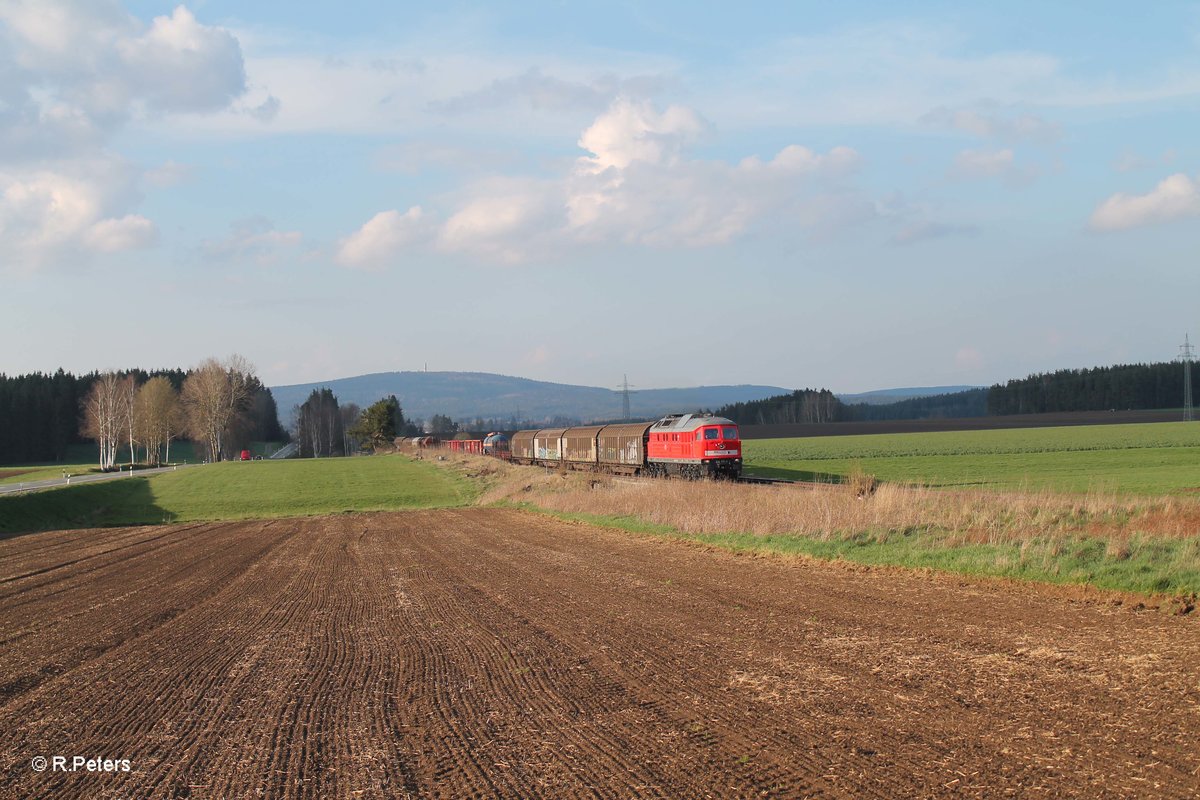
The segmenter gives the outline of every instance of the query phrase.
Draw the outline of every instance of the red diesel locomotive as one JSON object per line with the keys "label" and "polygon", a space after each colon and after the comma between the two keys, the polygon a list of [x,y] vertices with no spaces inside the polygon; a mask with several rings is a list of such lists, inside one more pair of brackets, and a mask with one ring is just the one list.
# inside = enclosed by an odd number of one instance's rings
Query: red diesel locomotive
{"label": "red diesel locomotive", "polygon": [[678,476],[693,479],[706,477],[737,479],[742,469],[741,443],[737,424],[725,418],[706,414],[668,415],[653,423],[647,422],[601,426],[519,431],[511,437],[511,459],[517,463],[604,471],[620,474],[644,474],[658,476]]}

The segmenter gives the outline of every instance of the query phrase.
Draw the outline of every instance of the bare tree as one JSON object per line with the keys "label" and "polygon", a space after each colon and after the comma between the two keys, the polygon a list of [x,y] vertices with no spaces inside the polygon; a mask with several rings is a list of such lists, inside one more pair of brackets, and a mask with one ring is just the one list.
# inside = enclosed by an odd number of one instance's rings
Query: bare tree
{"label": "bare tree", "polygon": [[344,433],[342,427],[342,418],[336,397],[328,387],[318,390],[314,389],[307,400],[297,408],[297,437],[299,444],[299,455],[303,458],[318,458],[337,455],[344,455]]}
{"label": "bare tree", "polygon": [[83,417],[82,431],[84,435],[97,441],[100,451],[99,466],[104,471],[111,470],[115,464],[117,445],[122,426],[121,379],[112,371],[101,374],[94,382],[82,403]]}
{"label": "bare tree", "polygon": [[123,432],[127,435],[129,447],[131,469],[136,460],[136,438],[135,434],[136,418],[136,405],[137,387],[135,375],[129,374],[120,380],[118,387],[119,410]]}
{"label": "bare tree", "polygon": [[339,407],[340,419],[343,435],[343,454],[348,455],[357,451],[361,441],[351,433],[357,424],[362,412],[360,407],[354,403],[348,403]]}
{"label": "bare tree", "polygon": [[213,358],[207,359],[191,372],[184,382],[181,399],[187,418],[188,428],[193,438],[205,444],[211,460],[219,460],[223,454],[222,447],[225,435],[239,414],[244,413],[249,401],[254,368],[243,357],[234,355],[223,363]]}
{"label": "bare tree", "polygon": [[164,462],[163,451],[165,447],[165,461],[169,461],[170,442],[179,435],[182,425],[182,416],[178,394],[169,380],[161,375],[150,379],[138,389],[136,403],[138,438],[145,449],[148,463],[159,464]]}

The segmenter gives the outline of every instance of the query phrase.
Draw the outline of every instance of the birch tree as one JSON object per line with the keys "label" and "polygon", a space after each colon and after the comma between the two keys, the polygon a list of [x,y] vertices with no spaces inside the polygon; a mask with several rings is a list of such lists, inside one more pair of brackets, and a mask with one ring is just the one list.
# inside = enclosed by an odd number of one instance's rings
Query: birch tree
{"label": "birch tree", "polygon": [[235,355],[223,362],[211,357],[203,362],[189,374],[183,385],[181,400],[186,416],[188,429],[194,439],[203,443],[207,448],[210,460],[216,461],[222,457],[224,437],[237,417],[246,410],[250,397],[250,390],[254,369],[243,357]]}
{"label": "birch tree", "polygon": [[[136,406],[138,437],[146,452],[147,462],[157,465],[169,461],[170,442],[180,434],[182,426],[182,417],[178,394],[167,378],[159,376],[150,379],[140,387],[137,393]],[[165,447],[165,460],[163,453]]]}
{"label": "birch tree", "polygon": [[115,372],[106,372],[97,377],[84,399],[82,404],[83,418],[83,435],[96,441],[100,449],[99,464],[102,471],[110,471],[115,464],[117,448],[122,426],[121,380]]}
{"label": "birch tree", "polygon": [[118,385],[118,392],[119,412],[123,434],[127,434],[131,467],[137,461],[136,452],[136,433],[135,429],[137,420],[136,409],[137,383],[134,375],[130,374],[121,379]]}

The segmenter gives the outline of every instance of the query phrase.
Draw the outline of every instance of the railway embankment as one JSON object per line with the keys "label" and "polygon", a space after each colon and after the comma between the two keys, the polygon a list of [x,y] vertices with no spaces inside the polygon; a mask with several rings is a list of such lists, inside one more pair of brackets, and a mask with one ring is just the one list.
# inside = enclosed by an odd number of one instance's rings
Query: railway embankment
{"label": "railway embankment", "polygon": [[953,490],[882,483],[866,493],[852,483],[819,486],[741,484],[726,482],[637,479],[520,467],[481,457],[453,456],[441,461],[480,484],[480,503],[517,505],[568,518],[740,552],[806,557],[876,567],[900,567],[979,577],[1012,579],[1135,594],[1160,606],[1189,611],[1200,588],[1200,499],[1183,496],[1154,497],[1024,491]]}

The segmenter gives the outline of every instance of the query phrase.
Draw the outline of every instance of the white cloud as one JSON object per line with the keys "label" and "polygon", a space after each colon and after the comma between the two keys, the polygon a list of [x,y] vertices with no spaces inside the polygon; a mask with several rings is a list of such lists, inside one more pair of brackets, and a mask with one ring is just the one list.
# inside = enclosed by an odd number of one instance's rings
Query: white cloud
{"label": "white cloud", "polygon": [[930,221],[924,221],[909,224],[892,236],[891,240],[893,244],[905,245],[927,240],[945,238],[955,236],[972,236],[977,234],[979,229],[975,226],[941,223]]}
{"label": "white cloud", "polygon": [[90,254],[115,252],[150,245],[158,234],[153,223],[145,218],[125,211],[136,199],[136,172],[124,162],[112,157],[58,164],[54,168],[0,172],[0,258],[9,269],[23,271]]}
{"label": "white cloud", "polygon": [[119,76],[128,81],[131,94],[153,110],[168,111],[213,111],[226,107],[247,88],[240,44],[228,30],[199,24],[193,15],[182,5],[176,8],[170,17],[159,16],[142,36],[118,41],[117,48],[124,74]]}
{"label": "white cloud", "polygon": [[[107,141],[130,119],[137,115],[211,111],[225,107],[246,90],[240,45],[228,30],[201,24],[184,5],[146,25],[113,2],[102,0],[0,0],[0,245],[9,267],[33,269],[63,260],[85,261],[88,254],[116,252],[153,243],[158,236],[154,222],[134,212],[136,175],[124,161],[105,149]],[[182,177],[179,167],[170,163],[143,175],[150,185],[166,185]]]}
{"label": "white cloud", "polygon": [[202,243],[201,250],[206,257],[215,260],[234,260],[249,259],[261,265],[274,263],[288,251],[300,245],[303,240],[302,233],[294,231],[277,231],[270,220],[260,216],[237,221],[231,224],[229,235],[219,240],[207,240]]}
{"label": "white cloud", "polygon": [[178,185],[190,179],[193,173],[193,168],[189,165],[176,162],[172,160],[168,160],[159,166],[145,171],[143,177],[149,185],[158,188],[166,188]]}
{"label": "white cloud", "polygon": [[170,16],[156,17],[148,27],[113,3],[42,0],[27,3],[9,0],[0,4],[0,33],[24,83],[21,91],[42,109],[61,108],[71,115],[84,115],[91,124],[107,130],[141,107],[154,112],[203,112],[223,108],[246,90],[245,75],[240,45],[228,30],[199,23],[186,7],[179,5]]}
{"label": "white cloud", "polygon": [[647,102],[634,102],[623,98],[618,100],[581,135],[578,145],[593,154],[581,160],[593,171],[599,172],[610,167],[622,169],[636,161],[654,164],[672,164],[677,162],[684,148],[699,139],[708,129],[708,125],[694,110],[673,105],[660,114]]}
{"label": "white cloud", "polygon": [[822,155],[795,144],[784,148],[768,162],[752,156],[736,164],[687,158],[687,148],[710,128],[694,110],[676,106],[660,112],[649,105],[621,99],[584,131],[578,143],[590,153],[578,159],[571,173],[558,180],[509,180],[488,182],[472,187],[465,202],[443,227],[441,243],[446,249],[468,251],[511,263],[580,244],[616,243],[660,247],[699,247],[726,244],[748,233],[755,225],[772,218],[785,227],[824,232],[875,216],[872,204],[835,184],[860,163],[856,151],[839,146]]}
{"label": "white cloud", "polygon": [[439,237],[439,246],[446,250],[470,253],[505,263],[516,263],[534,255],[544,255],[559,246],[565,221],[563,186],[557,182],[518,178],[489,180],[471,187],[465,200],[443,225]]}
{"label": "white cloud", "polygon": [[1181,172],[1163,179],[1152,191],[1142,195],[1114,194],[1102,203],[1091,216],[1090,223],[1092,228],[1103,231],[1120,230],[1200,216],[1200,179],[1195,180]]}
{"label": "white cloud", "polygon": [[404,250],[428,237],[429,225],[421,208],[415,205],[402,214],[395,209],[378,213],[364,224],[360,229],[339,242],[335,258],[338,263],[347,267],[369,269],[379,269],[400,256]]}
{"label": "white cloud", "polygon": [[[727,244],[770,222],[788,230],[820,235],[879,216],[873,203],[845,185],[845,178],[856,170],[861,159],[855,150],[841,145],[821,154],[800,145],[787,145],[768,161],[752,155],[736,163],[690,158],[689,147],[711,132],[711,126],[693,109],[675,105],[660,111],[649,103],[620,98],[588,125],[577,142],[587,152],[556,177],[496,177],[475,182],[452,198],[444,219],[430,243],[447,252],[461,252],[504,263],[554,257],[573,247],[609,244],[661,247],[700,247]],[[424,235],[436,224],[418,208],[404,215],[395,210],[380,213],[338,244],[337,261],[346,266],[382,267],[406,249],[422,245]]]}
{"label": "white cloud", "polygon": [[539,67],[532,67],[519,75],[496,79],[484,88],[468,91],[444,101],[430,102],[430,109],[445,114],[463,114],[515,105],[525,105],[536,110],[567,110],[582,109],[594,112],[604,107],[619,90],[620,83],[613,78],[590,82],[571,81],[543,73]]}
{"label": "white cloud", "polygon": [[83,241],[89,248],[102,253],[113,253],[150,246],[157,240],[158,234],[157,228],[151,220],[139,215],[127,215],[118,219],[104,219],[94,224],[84,232]]}
{"label": "white cloud", "polygon": [[942,106],[922,116],[919,121],[923,124],[960,131],[980,138],[1049,143],[1061,138],[1061,129],[1057,124],[1051,123],[1037,115],[1026,113],[1009,116],[970,109],[952,109]]}
{"label": "white cloud", "polygon": [[954,161],[953,172],[960,177],[988,177],[1000,175],[1009,171],[1014,167],[1015,161],[1014,152],[1010,149],[992,150],[964,150],[957,155]]}
{"label": "white cloud", "polygon": [[1011,186],[1025,186],[1036,180],[1040,173],[1039,167],[1033,164],[1021,164],[1017,162],[1014,150],[1007,148],[996,150],[964,150],[957,154],[949,171],[950,176],[961,179],[975,179],[998,178],[1002,179]]}

